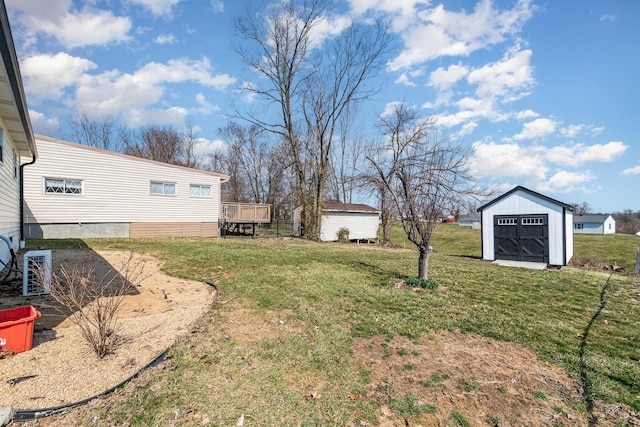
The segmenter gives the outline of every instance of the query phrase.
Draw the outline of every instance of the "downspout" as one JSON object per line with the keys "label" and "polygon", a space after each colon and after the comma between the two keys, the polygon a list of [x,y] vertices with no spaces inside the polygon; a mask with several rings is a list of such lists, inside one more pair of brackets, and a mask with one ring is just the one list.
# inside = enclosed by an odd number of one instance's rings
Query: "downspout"
{"label": "downspout", "polygon": [[19,199],[20,231],[20,245],[22,245],[25,239],[24,234],[25,222],[24,217],[24,172],[23,170],[25,166],[32,165],[36,162],[37,156],[36,152],[34,152],[31,161],[20,165],[19,170]]}
{"label": "downspout", "polygon": [[566,213],[566,207],[563,207],[562,214],[562,231],[563,229],[562,236],[563,258],[563,266],[567,266],[567,244]]}
{"label": "downspout", "polygon": [[480,214],[480,221],[481,241],[481,259],[484,260],[484,233],[483,214],[484,210],[479,210]]}

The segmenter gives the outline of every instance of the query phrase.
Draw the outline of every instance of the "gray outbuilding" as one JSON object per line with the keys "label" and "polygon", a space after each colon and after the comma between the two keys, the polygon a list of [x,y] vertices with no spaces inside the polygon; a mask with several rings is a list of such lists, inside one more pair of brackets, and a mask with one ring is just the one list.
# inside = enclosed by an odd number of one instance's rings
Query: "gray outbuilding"
{"label": "gray outbuilding", "polygon": [[523,187],[518,186],[477,209],[481,213],[482,258],[486,260],[503,260],[542,263],[553,266],[565,266],[573,255],[573,207],[569,205]]}

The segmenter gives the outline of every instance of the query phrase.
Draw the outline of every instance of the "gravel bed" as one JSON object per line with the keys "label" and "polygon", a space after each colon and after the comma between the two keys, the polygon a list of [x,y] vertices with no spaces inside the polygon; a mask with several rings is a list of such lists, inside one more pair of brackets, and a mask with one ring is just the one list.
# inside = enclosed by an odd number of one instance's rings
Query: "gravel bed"
{"label": "gravel bed", "polygon": [[[36,329],[33,335],[33,346],[31,350],[0,359],[0,406],[11,406],[17,409],[39,409],[71,404],[96,395],[120,383],[145,366],[173,344],[178,337],[188,332],[195,321],[207,312],[215,297],[215,290],[207,284],[170,277],[160,272],[161,263],[149,256],[135,255],[145,262],[145,278],[137,289],[137,294],[126,297],[118,318],[120,334],[116,351],[99,360],[82,337],[78,327],[67,320],[51,329]],[[72,262],[88,255],[99,257],[114,266],[128,254],[120,252],[58,251],[55,256],[64,255],[65,262]]]}

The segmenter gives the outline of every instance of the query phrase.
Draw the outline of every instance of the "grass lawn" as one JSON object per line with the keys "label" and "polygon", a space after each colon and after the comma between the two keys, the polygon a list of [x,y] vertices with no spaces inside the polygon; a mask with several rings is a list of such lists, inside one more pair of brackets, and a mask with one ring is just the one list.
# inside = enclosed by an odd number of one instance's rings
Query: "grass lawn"
{"label": "grass lawn", "polygon": [[[203,239],[186,238],[28,242],[30,246],[69,247],[86,245],[94,249],[124,249],[151,253],[166,262],[164,270],[167,274],[197,280],[217,281],[222,296],[192,334],[175,345],[170,355],[177,369],[136,391],[125,404],[109,410],[115,424],[162,425],[175,418],[176,411],[183,414],[195,410],[217,415],[212,425],[233,426],[240,413],[254,419],[250,425],[345,425],[359,420],[375,422],[376,403],[345,396],[359,393],[370,381],[366,372],[359,370],[354,359],[354,339],[403,336],[413,340],[442,330],[476,334],[533,348],[541,357],[583,377],[588,383],[589,399],[623,403],[640,412],[640,286],[637,276],[609,276],[601,271],[572,268],[541,271],[498,267],[480,260],[480,232],[456,225],[439,225],[433,240],[434,252],[430,261],[430,278],[450,291],[398,292],[392,284],[417,273],[417,254],[403,239],[401,230],[394,230],[394,241],[401,249],[390,249],[361,245],[321,244],[297,240]],[[580,235],[575,237],[575,257],[595,257],[632,271],[640,238],[620,235],[594,236]],[[239,312],[248,324],[254,318],[281,326],[283,333],[260,335],[259,329],[245,340],[230,340],[225,332]],[[322,399],[313,395],[315,389],[322,389]],[[599,311],[602,294],[607,304]]]}

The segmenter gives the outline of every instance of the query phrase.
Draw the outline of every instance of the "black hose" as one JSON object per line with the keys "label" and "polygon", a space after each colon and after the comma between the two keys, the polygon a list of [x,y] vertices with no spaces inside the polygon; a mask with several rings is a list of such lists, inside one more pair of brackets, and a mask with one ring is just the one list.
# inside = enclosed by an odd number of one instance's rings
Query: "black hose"
{"label": "black hose", "polygon": [[16,410],[13,420],[13,422],[24,422],[46,417],[63,412],[73,407],[85,404],[92,400],[106,395],[125,385],[125,384],[139,376],[143,371],[160,363],[165,357],[170,348],[168,348],[155,358],[149,363],[140,369],[131,376],[118,384],[100,393],[88,398],[75,402],[59,406],[39,409],[30,409]]}

